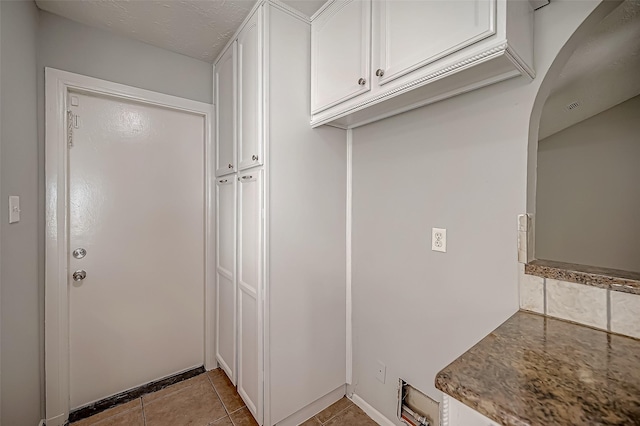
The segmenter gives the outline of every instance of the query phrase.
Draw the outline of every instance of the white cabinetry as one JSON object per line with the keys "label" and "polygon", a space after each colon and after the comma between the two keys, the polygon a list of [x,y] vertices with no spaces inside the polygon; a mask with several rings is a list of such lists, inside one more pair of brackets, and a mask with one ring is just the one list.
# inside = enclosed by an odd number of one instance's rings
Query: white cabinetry
{"label": "white cabinetry", "polygon": [[214,90],[217,109],[216,152],[216,177],[261,165],[263,156],[263,135],[260,131],[261,127],[263,98],[262,81],[262,39],[260,35],[261,10],[257,9],[252,15],[234,41],[225,51],[216,63],[214,69]]}
{"label": "white cabinetry", "polygon": [[345,381],[345,318],[335,313],[346,304],[344,287],[346,278],[344,258],[346,164],[345,132],[338,129],[313,130],[309,125],[310,81],[310,22],[279,3],[261,0],[226,49],[214,63],[217,121],[216,235],[217,245],[217,361],[236,386],[240,395],[259,424],[269,426],[282,422],[296,423],[300,410],[334,390],[343,388]]}
{"label": "white cabinetry", "polygon": [[262,419],[263,403],[262,389],[263,319],[262,305],[263,295],[263,267],[263,230],[262,211],[263,201],[262,170],[257,169],[240,174],[238,178],[238,218],[238,372],[238,392],[255,418]]}
{"label": "white cabinetry", "polygon": [[314,83],[312,95],[312,114],[350,99],[370,90],[369,72],[370,68],[369,45],[370,47],[371,0],[347,0],[333,3],[313,24],[312,49],[314,56],[312,71],[312,79]]}
{"label": "white cabinetry", "polygon": [[378,84],[383,85],[458,50],[462,49],[495,33],[495,1],[479,0],[448,1],[376,1],[376,13],[374,26],[376,35],[372,52],[375,57],[375,70]]}
{"label": "white cabinetry", "polygon": [[[327,124],[347,128],[361,125],[519,75],[533,79],[533,9],[527,0],[436,0],[424,1],[402,0],[382,0],[364,1],[359,15],[350,0],[330,0],[330,4],[312,18],[312,127]],[[353,82],[356,62],[372,66],[360,69],[366,83],[359,92],[346,90]],[[344,24],[342,42],[347,48],[340,45],[339,30],[326,30],[327,21]],[[366,14],[371,3],[370,27],[359,20]],[[360,44],[352,39],[360,35]],[[352,52],[357,44],[361,50]],[[328,96],[335,92],[342,96]]]}
{"label": "white cabinetry", "polygon": [[234,384],[236,383],[236,286],[236,182],[235,175],[218,178],[216,182],[216,289],[216,357],[220,365]]}
{"label": "white cabinetry", "polygon": [[443,401],[442,426],[502,426],[459,401],[443,393]]}
{"label": "white cabinetry", "polygon": [[257,11],[249,20],[238,36],[237,44],[238,56],[238,85],[237,89],[238,109],[238,131],[237,142],[239,166],[239,171],[262,164],[263,136],[260,131],[261,127],[263,95],[262,86],[262,49],[260,33],[260,11]]}
{"label": "white cabinetry", "polygon": [[263,5],[254,11],[230,45],[215,63],[214,72],[217,110],[216,133],[217,161],[216,232],[217,252],[216,315],[216,357],[221,367],[229,377],[258,423],[262,424],[264,407],[263,384],[263,302],[264,260],[263,246],[264,234],[264,195],[262,162],[264,139],[263,123],[262,26]]}
{"label": "white cabinetry", "polygon": [[234,42],[227,49],[216,64],[214,71],[214,88],[216,111],[216,153],[215,157],[216,167],[216,176],[220,176],[232,173],[236,171],[236,98],[235,94],[236,90],[236,43]]}

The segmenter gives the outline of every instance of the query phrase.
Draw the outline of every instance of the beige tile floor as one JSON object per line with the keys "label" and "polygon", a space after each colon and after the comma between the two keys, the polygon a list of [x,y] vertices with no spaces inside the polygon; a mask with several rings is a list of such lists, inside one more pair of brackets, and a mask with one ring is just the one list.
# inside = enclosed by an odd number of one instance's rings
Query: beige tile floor
{"label": "beige tile floor", "polygon": [[303,423],[300,426],[377,426],[377,423],[369,417],[358,407],[345,397],[343,398]]}
{"label": "beige tile floor", "polygon": [[[135,400],[73,423],[70,426],[222,426],[258,426],[233,385],[222,370],[216,369],[153,393],[147,394]],[[322,425],[333,426],[376,426],[375,422],[371,419],[347,398],[343,398],[305,422],[304,426]]]}

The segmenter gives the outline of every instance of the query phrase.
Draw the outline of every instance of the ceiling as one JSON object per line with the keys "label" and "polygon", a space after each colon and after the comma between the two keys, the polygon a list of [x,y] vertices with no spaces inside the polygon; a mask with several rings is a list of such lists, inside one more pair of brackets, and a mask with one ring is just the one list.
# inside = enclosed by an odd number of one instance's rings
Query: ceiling
{"label": "ceiling", "polygon": [[[640,94],[640,0],[626,0],[623,4],[610,13],[578,47],[565,66],[543,109],[538,138],[543,139],[549,136]],[[568,108],[571,103],[578,103],[578,107]]]}
{"label": "ceiling", "polygon": [[[257,0],[151,0],[139,1],[117,0],[36,0],[37,6],[41,9],[93,27],[99,28],[210,63],[216,58],[255,4]],[[283,1],[310,17],[326,0],[285,0]]]}

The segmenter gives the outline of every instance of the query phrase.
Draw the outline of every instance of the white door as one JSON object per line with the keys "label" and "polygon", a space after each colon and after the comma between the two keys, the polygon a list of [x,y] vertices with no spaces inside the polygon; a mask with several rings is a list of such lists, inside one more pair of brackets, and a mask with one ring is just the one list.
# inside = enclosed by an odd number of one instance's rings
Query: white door
{"label": "white door", "polygon": [[253,170],[241,174],[238,179],[238,209],[239,213],[238,234],[238,386],[238,392],[257,421],[262,425],[263,407],[263,387],[262,383],[263,361],[263,308],[262,304],[263,234],[262,208],[263,204],[263,187],[262,170]]}
{"label": "white door", "polygon": [[311,114],[316,113],[370,90],[369,75],[370,77],[371,0],[338,0],[330,6],[316,19],[312,23],[311,80]]}
{"label": "white door", "polygon": [[214,73],[216,116],[216,136],[215,140],[216,148],[216,153],[215,157],[216,165],[216,176],[220,176],[237,171],[236,156],[236,95],[236,43],[234,42],[227,50],[215,65]]}
{"label": "white door", "polygon": [[86,270],[86,279],[79,281],[69,280],[70,405],[74,409],[117,393],[204,364],[204,159],[205,119],[195,114],[118,99],[75,93],[70,96],[71,111],[78,116],[78,128],[72,128],[73,144],[69,152],[69,250],[84,249],[86,254],[69,255],[70,272]]}
{"label": "white door", "polygon": [[216,251],[217,255],[216,268],[216,358],[222,368],[234,384],[236,383],[236,306],[237,302],[236,279],[236,179],[235,174],[218,178],[216,182],[216,226],[217,244]]}
{"label": "white door", "polygon": [[237,42],[238,58],[238,154],[239,170],[243,170],[263,163],[261,124],[262,118],[262,74],[261,19],[262,8],[259,8],[250,19],[238,36]]}
{"label": "white door", "polygon": [[374,2],[374,56],[374,74],[378,84],[384,84],[485,38],[495,33],[495,8],[496,0],[432,0],[426,1],[404,0],[384,0]]}

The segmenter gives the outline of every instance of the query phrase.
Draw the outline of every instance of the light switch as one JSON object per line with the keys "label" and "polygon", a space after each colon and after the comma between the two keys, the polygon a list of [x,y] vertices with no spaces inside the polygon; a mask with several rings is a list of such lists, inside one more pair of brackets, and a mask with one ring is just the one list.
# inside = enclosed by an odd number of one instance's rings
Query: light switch
{"label": "light switch", "polygon": [[19,196],[9,196],[9,223],[15,223],[20,221],[20,209]]}

